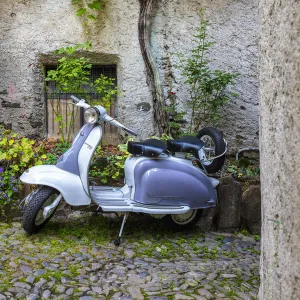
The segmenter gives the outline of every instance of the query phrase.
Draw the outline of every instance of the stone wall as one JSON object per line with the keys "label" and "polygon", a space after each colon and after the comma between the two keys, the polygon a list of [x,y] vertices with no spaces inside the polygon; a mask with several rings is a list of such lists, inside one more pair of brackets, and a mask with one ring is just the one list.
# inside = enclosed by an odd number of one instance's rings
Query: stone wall
{"label": "stone wall", "polygon": [[[139,47],[137,26],[139,11],[139,1],[129,1],[107,0],[102,16],[94,23],[90,22],[87,34],[83,28],[81,19],[75,16],[75,9],[69,1],[47,0],[19,0],[13,1],[3,0],[1,4],[0,17],[0,25],[2,36],[0,47],[1,58],[0,73],[0,122],[11,126],[13,130],[23,134],[43,136],[45,132],[44,118],[45,104],[44,89],[39,55],[45,57],[58,48],[90,40],[93,45],[93,52],[90,56],[93,63],[99,64],[110,63],[117,63],[118,83],[123,94],[118,99],[120,121],[138,131],[142,139],[157,132],[151,111],[142,113],[137,110],[137,105],[142,102],[148,102],[152,106],[151,93],[147,83],[144,64]],[[257,49],[258,23],[257,1],[235,0],[219,0],[215,1],[203,0],[182,1],[168,0],[154,1],[151,36],[152,50],[156,58],[164,86],[165,96],[170,87],[177,92],[183,110],[187,110],[188,91],[179,70],[174,67],[176,59],[170,52],[182,51],[187,54],[192,47],[192,34],[199,21],[198,10],[202,7],[207,8],[207,15],[213,25],[211,32],[217,42],[211,51],[212,67],[240,73],[235,90],[241,95],[229,104],[225,110],[222,128],[232,147],[257,146],[258,140],[258,118]],[[9,92],[10,82],[17,89],[13,98]]]}
{"label": "stone wall", "polygon": [[261,157],[262,215],[263,216],[262,233],[261,280],[260,299],[300,299],[300,207],[299,203],[300,195],[300,161],[299,157],[300,141],[299,135],[300,129],[300,19],[300,2],[296,0],[285,1],[275,0],[260,0],[261,31],[260,48],[260,77],[261,97],[260,101],[261,111],[260,117],[261,121],[261,139],[260,143]]}

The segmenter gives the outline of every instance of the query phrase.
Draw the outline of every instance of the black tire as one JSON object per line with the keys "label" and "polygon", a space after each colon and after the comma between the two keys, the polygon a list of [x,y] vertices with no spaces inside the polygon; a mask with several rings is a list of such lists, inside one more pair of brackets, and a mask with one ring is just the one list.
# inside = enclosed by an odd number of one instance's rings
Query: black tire
{"label": "black tire", "polygon": [[[196,210],[190,210],[188,213],[180,215],[176,214],[169,214],[162,218],[163,221],[168,229],[174,230],[178,231],[191,229],[191,228],[195,226],[201,217],[202,215],[203,210],[199,209],[194,209]],[[177,220],[175,219],[182,218],[183,215],[187,215],[187,219],[186,221],[182,220]],[[190,212],[194,214],[190,216],[188,216],[188,215]]]}
{"label": "black tire", "polygon": [[[214,146],[213,156],[217,156],[222,154],[224,153],[226,149],[226,145],[224,140],[223,135],[220,131],[215,128],[211,127],[206,127],[199,131],[198,135],[197,133],[197,138],[198,138],[204,141],[204,142],[208,140],[213,142]],[[223,166],[225,161],[225,153],[224,155],[211,161],[207,161],[203,163],[204,166],[208,174],[209,173],[215,173],[220,170]],[[205,146],[210,146],[206,144]]]}
{"label": "black tire", "polygon": [[37,219],[37,217],[41,216],[42,210],[44,204],[50,205],[60,193],[60,192],[55,189],[51,187],[46,186],[42,186],[32,192],[28,200],[28,202],[25,206],[25,208],[22,220],[22,225],[24,230],[29,234],[35,233],[37,232],[46,225],[53,215],[59,204],[59,202],[56,206],[50,213],[47,217],[42,217],[41,219]]}

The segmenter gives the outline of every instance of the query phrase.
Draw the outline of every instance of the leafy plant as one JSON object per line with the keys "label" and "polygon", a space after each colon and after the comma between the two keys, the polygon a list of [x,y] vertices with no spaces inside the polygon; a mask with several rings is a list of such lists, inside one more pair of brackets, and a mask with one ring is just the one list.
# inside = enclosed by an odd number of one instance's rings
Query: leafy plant
{"label": "leafy plant", "polygon": [[96,1],[98,0],[93,1],[89,1],[86,5],[84,5],[83,0],[71,0],[72,4],[78,6],[76,13],[77,16],[85,16],[90,20],[96,20],[95,12],[103,10],[103,6],[102,1]]}
{"label": "leafy plant", "polygon": [[[112,79],[102,75],[92,83],[89,77],[92,66],[89,62],[89,59],[79,55],[80,51],[87,51],[91,49],[92,45],[88,41],[86,43],[59,49],[55,53],[59,55],[63,55],[58,61],[57,69],[48,71],[45,80],[46,82],[51,81],[55,82],[56,86],[55,92],[57,96],[55,100],[51,100],[50,103],[55,116],[55,120],[58,124],[59,131],[58,134],[63,142],[71,140],[72,128],[78,113],[78,109],[74,107],[71,102],[67,107],[67,118],[63,117],[61,102],[59,98],[59,93],[71,93],[78,94],[85,99],[90,101],[92,105],[100,104],[107,108],[110,106],[115,96],[119,94],[119,89],[115,87]],[[99,99],[91,101],[89,94],[91,92],[99,94]]]}
{"label": "leafy plant", "polygon": [[164,142],[165,142],[170,139],[174,139],[172,137],[164,133],[160,136],[162,137],[152,136],[149,138],[156,139],[160,140]]}
{"label": "leafy plant", "polygon": [[[56,93],[57,95],[62,92],[66,93],[85,94],[84,84],[85,85],[89,84],[89,78],[90,70],[92,66],[87,58],[76,56],[76,50],[88,50],[92,47],[90,43],[86,43],[59,49],[55,53],[59,55],[65,55],[59,59],[57,69],[48,71],[45,81],[54,81],[56,84]],[[69,141],[71,137],[71,129],[78,112],[71,104],[67,106],[67,111],[68,118],[66,121],[63,117],[61,106],[61,102],[58,96],[57,99],[49,101],[55,116],[55,120],[58,124],[59,131],[58,134],[64,142],[65,140],[65,130],[67,141]]]}
{"label": "leafy plant", "polygon": [[[99,78],[97,78],[91,86],[95,89],[101,100],[101,105],[107,109],[111,106],[112,102],[114,99],[114,97],[120,94],[120,90],[117,86],[116,88],[114,83],[115,79],[114,78],[110,78],[101,74]],[[97,104],[98,101],[99,104],[99,100],[95,103]]]}
{"label": "leafy plant", "polygon": [[[111,146],[103,147],[99,146],[96,151],[90,169],[90,176],[96,179],[100,179],[101,182],[106,184],[110,181],[117,181],[124,177],[124,165],[127,158],[130,154],[127,150],[127,143],[125,144],[121,144],[117,147]],[[131,137],[127,142],[132,139]]]}
{"label": "leafy plant", "polygon": [[230,96],[235,97],[237,93],[229,93],[226,89],[229,85],[233,85],[234,80],[238,75],[220,70],[211,70],[209,67],[210,60],[206,57],[208,57],[210,47],[215,43],[211,39],[208,34],[209,21],[205,17],[205,9],[200,9],[200,25],[196,29],[196,33],[193,35],[195,46],[191,51],[191,56],[186,59],[182,53],[177,53],[179,61],[178,67],[182,69],[182,75],[186,78],[186,82],[190,88],[190,100],[188,101],[188,105],[191,109],[191,115],[189,127],[189,133],[197,132],[200,126],[200,125],[217,122],[220,118],[220,110],[228,103]]}
{"label": "leafy plant", "polygon": [[169,105],[168,105],[164,108],[163,109],[167,111],[169,114],[170,119],[169,120],[168,124],[169,128],[169,131],[172,137],[176,139],[180,137],[183,133],[183,125],[185,122],[184,117],[186,113],[187,112],[179,112],[178,107],[178,103],[176,100],[176,93],[171,91],[170,91],[166,100],[170,99],[169,100]]}
{"label": "leafy plant", "polygon": [[[0,129],[0,134],[1,138],[0,143],[0,203],[1,207],[15,201],[17,197],[21,186],[18,178],[26,169],[32,166],[42,164],[42,158],[44,157],[40,146],[36,145],[35,141],[26,138],[22,138],[8,130]],[[14,202],[13,206],[17,204]]]}
{"label": "leafy plant", "polygon": [[230,163],[227,167],[227,171],[233,175],[234,177],[238,177],[239,178],[247,176],[248,177],[254,177],[259,175],[260,173],[260,168],[258,164],[250,161],[246,159],[242,159],[238,161],[235,161],[237,160],[230,162]]}

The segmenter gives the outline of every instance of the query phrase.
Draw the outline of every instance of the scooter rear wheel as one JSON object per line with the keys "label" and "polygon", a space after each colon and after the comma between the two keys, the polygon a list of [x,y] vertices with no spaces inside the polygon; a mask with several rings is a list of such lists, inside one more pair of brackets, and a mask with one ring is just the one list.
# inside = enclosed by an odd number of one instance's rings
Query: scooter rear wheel
{"label": "scooter rear wheel", "polygon": [[202,210],[200,209],[195,209],[183,214],[174,214],[166,215],[166,216],[162,218],[168,228],[170,229],[179,231],[182,230],[190,229],[196,225],[200,218],[202,214]]}
{"label": "scooter rear wheel", "polygon": [[49,206],[55,202],[58,198],[61,194],[57,190],[51,187],[46,186],[42,186],[31,193],[29,197],[28,202],[25,206],[25,210],[23,215],[22,222],[23,229],[29,234],[37,232],[43,227],[44,227],[53,215],[58,206],[61,201],[56,201],[55,206],[49,209]]}
{"label": "scooter rear wheel", "polygon": [[225,152],[226,146],[225,142],[223,138],[223,134],[220,131],[213,127],[205,127],[197,133],[197,137],[205,143],[204,149],[205,153],[205,160],[202,162],[205,168],[208,173],[214,173],[218,171],[223,167],[225,160],[225,154],[219,158],[213,159],[213,157],[220,155]]}

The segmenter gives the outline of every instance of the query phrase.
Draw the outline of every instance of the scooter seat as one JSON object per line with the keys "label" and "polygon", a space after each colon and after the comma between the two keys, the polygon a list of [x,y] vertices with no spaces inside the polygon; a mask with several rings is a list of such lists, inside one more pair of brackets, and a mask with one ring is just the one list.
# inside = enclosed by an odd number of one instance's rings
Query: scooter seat
{"label": "scooter seat", "polygon": [[192,136],[183,136],[181,139],[177,140],[168,140],[167,143],[167,148],[170,152],[174,153],[175,152],[182,152],[191,153],[195,155],[195,157],[198,157],[198,152],[205,144],[204,142],[196,137]]}
{"label": "scooter seat", "polygon": [[158,156],[167,149],[167,145],[163,142],[159,140],[155,139],[147,139],[147,140],[140,142],[134,142],[130,141],[128,142],[128,146],[127,148],[128,152],[134,155],[139,155],[149,157],[156,157]]}

